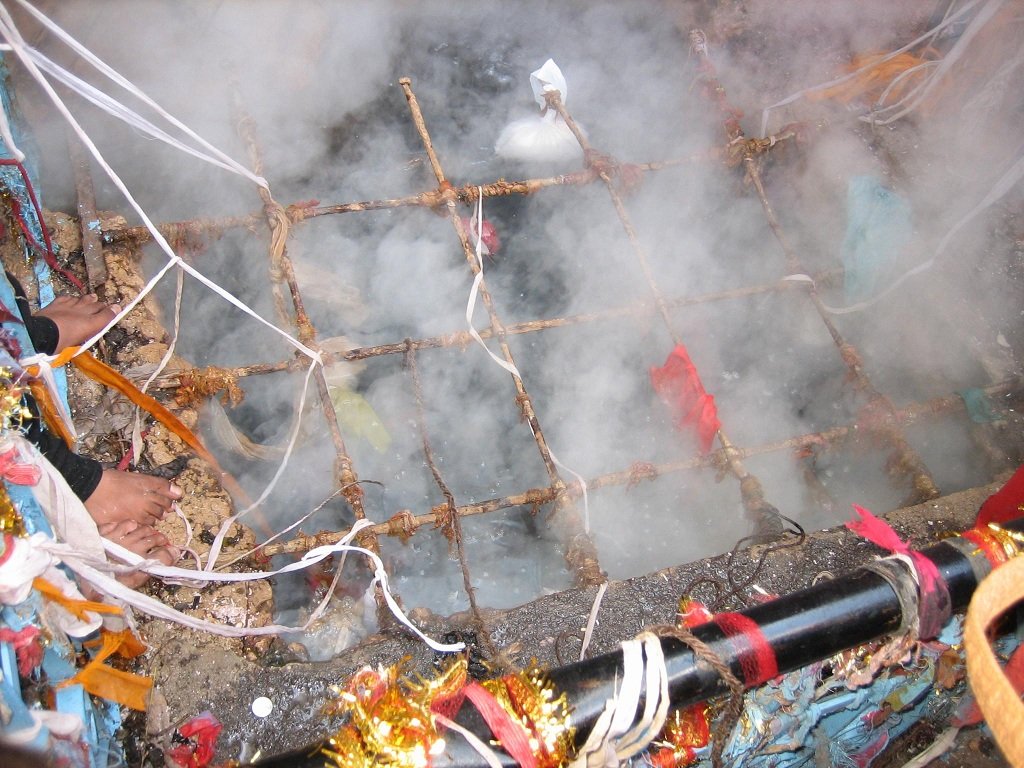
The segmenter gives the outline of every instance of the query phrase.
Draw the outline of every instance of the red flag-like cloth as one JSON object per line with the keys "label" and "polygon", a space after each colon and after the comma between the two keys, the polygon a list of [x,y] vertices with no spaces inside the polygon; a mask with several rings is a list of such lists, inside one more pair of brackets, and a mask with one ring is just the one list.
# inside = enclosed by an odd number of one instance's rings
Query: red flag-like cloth
{"label": "red flag-like cloth", "polygon": [[1024,465],[1022,465],[1009,480],[1004,487],[987,499],[980,508],[975,527],[982,527],[991,522],[1002,524],[1020,517],[1024,516]]}
{"label": "red flag-like cloth", "polygon": [[691,425],[696,427],[702,452],[706,453],[710,450],[714,436],[721,426],[713,397],[706,393],[697,371],[691,360],[685,347],[681,344],[676,346],[662,368],[652,367],[650,371],[652,386],[661,399],[672,412],[677,429],[682,430]]}

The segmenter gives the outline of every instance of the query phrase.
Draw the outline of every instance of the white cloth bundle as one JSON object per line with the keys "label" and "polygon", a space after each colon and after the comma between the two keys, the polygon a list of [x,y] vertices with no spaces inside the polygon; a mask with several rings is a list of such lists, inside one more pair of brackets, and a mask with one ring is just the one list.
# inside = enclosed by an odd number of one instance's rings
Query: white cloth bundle
{"label": "white cloth bundle", "polygon": [[567,100],[567,84],[561,71],[552,59],[548,59],[542,67],[531,73],[530,80],[535,100],[540,108],[540,113],[513,121],[504,127],[495,144],[495,152],[503,158],[523,162],[550,163],[578,160],[582,158],[582,149],[569,127],[554,110],[548,109],[544,96],[545,91],[559,90],[563,103]]}

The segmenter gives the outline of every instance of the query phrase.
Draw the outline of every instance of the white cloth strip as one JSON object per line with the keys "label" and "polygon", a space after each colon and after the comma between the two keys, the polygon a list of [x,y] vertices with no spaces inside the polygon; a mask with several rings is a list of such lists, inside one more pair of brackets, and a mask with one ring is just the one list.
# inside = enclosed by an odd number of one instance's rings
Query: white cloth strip
{"label": "white cloth strip", "polygon": [[[934,72],[920,84],[912,90],[908,97],[878,112],[887,113],[883,119],[878,119],[878,113],[866,117],[867,121],[881,125],[889,124],[913,111],[960,58],[970,42],[1004,4],[1005,0],[987,0],[986,4],[981,8],[961,34],[952,49],[944,56]],[[899,108],[902,103],[908,100],[909,104]]]}
{"label": "white cloth strip", "polygon": [[432,713],[434,720],[442,725],[446,728],[456,732],[463,736],[473,749],[487,764],[491,768],[503,768],[501,761],[493,750],[471,731],[465,728],[454,721],[438,713]]}
{"label": "white cloth strip", "polygon": [[587,650],[589,646],[596,623],[597,618],[604,595],[608,587],[608,582],[606,581],[599,586],[594,602],[590,611],[585,629],[579,657],[580,662],[584,659]]}
{"label": "white cloth strip", "polygon": [[250,555],[285,535],[300,526],[316,513],[323,509],[328,503],[339,495],[348,487],[353,484],[349,484],[341,487],[336,490],[319,504],[286,528],[278,532],[253,548],[243,553],[236,556],[223,565],[222,568],[229,567],[235,563],[250,556]]}
{"label": "white cloth strip", "polygon": [[624,669],[622,683],[616,697],[616,710],[608,731],[608,739],[613,740],[627,731],[635,719],[644,680],[644,663],[642,642],[637,639],[622,642]]}
{"label": "white cloth strip", "polygon": [[548,443],[548,453],[551,458],[553,463],[559,468],[573,476],[580,486],[583,505],[584,519],[584,532],[590,534],[590,519],[589,510],[588,487],[584,478],[577,472],[560,461]]}
{"label": "white cloth strip", "polygon": [[[141,392],[146,393],[153,382],[162,372],[170,361],[175,351],[180,332],[180,317],[183,292],[184,273],[180,268],[177,273],[172,337],[165,353],[157,366],[141,387]],[[142,408],[136,407],[131,439],[132,463],[137,463],[141,455],[143,446],[141,433],[142,415],[141,417]],[[183,545],[187,548],[191,542],[191,533],[189,533],[188,541]]]}
{"label": "white cloth strip", "polygon": [[[669,707],[668,676],[660,640],[654,633],[645,632],[636,638],[622,643],[624,672],[622,685],[611,699],[607,700],[604,709],[576,758],[571,764],[571,768],[606,768],[627,761],[648,746],[661,731],[667,718]],[[637,713],[641,692],[645,698],[643,711],[637,719]]]}
{"label": "white cloth strip", "polygon": [[[5,110],[0,108],[0,138],[2,138],[11,156],[19,162],[24,162],[26,156],[18,147],[15,143],[10,124]],[[6,49],[11,51],[10,46],[3,46]]]}
{"label": "white cloth strip", "polygon": [[646,660],[645,689],[645,705],[643,715],[632,730],[619,739],[615,746],[617,759],[626,760],[646,748],[660,733],[667,717],[669,705],[668,677],[660,638],[650,632],[641,634]]}
{"label": "white cloth strip", "polygon": [[[0,33],[7,39],[22,62],[48,95],[72,128],[142,220],[156,242],[168,257],[168,261],[135,297],[102,329],[82,345],[80,352],[95,344],[103,335],[146,296],[171,267],[177,265],[227,301],[282,337],[290,344],[312,360],[301,397],[304,402],[308,382],[314,366],[323,363],[319,353],[307,347],[289,334],[263,318],[241,301],[180,259],[130,192],[125,184],[105,159],[38,68],[25,51],[25,44],[6,9],[0,4]],[[279,467],[270,483],[255,503],[240,514],[246,513],[263,501],[276,485],[286,466],[298,432],[298,419],[292,439]],[[212,569],[216,559],[211,557],[206,566]]]}
{"label": "white cloth strip", "polygon": [[808,87],[794,93],[782,100],[765,108],[762,113],[762,119],[760,137],[764,138],[767,134],[768,115],[772,110],[789,104],[801,98],[809,93],[827,89],[850,80],[867,71],[909,50],[933,36],[943,29],[952,24],[983,0],[972,0],[954,14],[946,18],[940,23],[906,45],[891,52],[882,58],[845,75],[827,82]]}
{"label": "white cloth strip", "polygon": [[257,176],[248,169],[208,142],[164,109],[144,92],[103,61],[49,18],[25,0],[16,0],[20,5],[63,42],[104,75],[142,101],[177,128],[204,147],[226,164],[236,173],[250,179],[258,185],[267,188],[267,182],[263,177]]}
{"label": "white cloth strip", "polygon": [[[483,226],[483,189],[478,185],[478,195],[475,230],[471,225],[471,232],[476,236],[475,253],[478,270],[472,286],[466,312],[466,319],[470,334],[495,362],[512,375],[522,380],[522,376],[516,366],[493,353],[476,330],[472,319],[484,273],[482,256],[483,250],[482,236]],[[580,486],[584,510],[584,531],[590,534],[590,524],[588,490],[586,481],[582,476],[559,460],[548,444],[548,455],[556,466],[574,477]],[[530,426],[536,437],[532,422]]]}
{"label": "white cloth strip", "polygon": [[[98,108],[137,130],[189,155],[215,166],[234,173],[239,173],[236,165],[225,162],[216,157],[196,149],[175,138],[119,101],[54,62],[37,49],[29,47],[27,51],[41,69],[73,92],[77,93]],[[245,174],[254,181],[258,178],[250,172]]]}
{"label": "white cloth strip", "polygon": [[[875,107],[878,109],[891,109],[907,101],[910,95],[905,96],[893,104],[889,105],[885,104],[886,100],[892,91],[902,82],[906,79],[923,70],[930,69],[939,65],[940,60],[929,60],[905,70],[898,75],[889,83],[876,100]],[[861,120],[871,122],[871,115],[861,116]]]}
{"label": "white cloth strip", "polygon": [[350,552],[362,554],[372,560],[375,571],[371,586],[379,584],[386,601],[395,618],[437,652],[456,652],[465,649],[464,643],[444,644],[434,641],[419,630],[407,617],[391,595],[383,564],[373,552],[358,546],[348,544],[359,530],[374,523],[362,519],[355,524],[345,538],[337,543],[310,551],[299,561],[270,572],[209,574],[171,566],[143,558],[113,542],[104,539],[104,547],[110,553],[128,564],[128,568],[111,564],[79,551],[71,544],[60,542],[42,542],[38,545],[41,550],[57,558],[101,592],[117,601],[163,619],[196,629],[227,637],[261,636],[305,631],[311,622],[295,627],[273,624],[260,627],[242,627],[197,619],[174,609],[160,601],[123,585],[109,574],[138,571],[160,577],[195,578],[198,574],[204,581],[225,582],[242,582],[271,578],[277,575],[305,569],[336,553]]}
{"label": "white cloth strip", "polygon": [[470,334],[495,362],[509,373],[521,379],[522,378],[516,366],[503,359],[490,350],[474,326],[473,319],[476,304],[484,274],[482,252],[483,209],[482,205],[483,197],[482,187],[478,187],[477,222],[474,234],[476,235],[475,254],[478,270],[475,276],[467,305],[466,318]]}

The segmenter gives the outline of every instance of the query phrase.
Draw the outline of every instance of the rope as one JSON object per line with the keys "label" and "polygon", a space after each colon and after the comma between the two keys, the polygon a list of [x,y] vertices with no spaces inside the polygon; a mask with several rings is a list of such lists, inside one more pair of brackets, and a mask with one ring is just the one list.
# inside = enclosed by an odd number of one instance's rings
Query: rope
{"label": "rope", "polygon": [[721,719],[715,728],[711,758],[711,763],[714,768],[721,766],[722,756],[727,741],[742,715],[744,688],[743,684],[719,655],[706,643],[698,638],[687,626],[659,625],[650,629],[663,637],[673,637],[689,646],[697,658],[711,666],[730,690],[730,697]]}

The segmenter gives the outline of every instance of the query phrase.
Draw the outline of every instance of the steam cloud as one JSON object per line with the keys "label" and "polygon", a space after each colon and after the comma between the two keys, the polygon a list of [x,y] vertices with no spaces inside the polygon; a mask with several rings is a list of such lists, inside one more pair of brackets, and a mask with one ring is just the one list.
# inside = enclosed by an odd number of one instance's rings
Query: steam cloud
{"label": "steam cloud", "polygon": [[[685,33],[700,22],[693,3],[496,3],[264,2],[178,3],[147,1],[51,4],[54,18],[193,128],[240,160],[246,157],[232,105],[237,102],[255,118],[271,189],[281,203],[314,198],[333,203],[416,194],[435,185],[397,80],[411,76],[441,161],[455,184],[550,175],[579,167],[518,165],[494,156],[494,142],[507,122],[535,113],[527,77],[550,56],[561,65],[573,94],[568,108],[587,127],[592,145],[626,163],[680,158],[724,143],[721,119],[701,96]],[[801,100],[771,114],[770,131],[793,119],[808,121],[809,140],[764,167],[768,191],[809,272],[839,267],[851,178],[871,175],[910,203],[914,243],[891,268],[896,275],[926,259],[952,223],[975,206],[1019,151],[1020,66],[1005,75],[1011,86],[965,112],[944,101],[890,127],[872,129],[834,102]],[[462,331],[472,276],[448,222],[419,208],[318,218],[295,228],[289,244],[320,338],[344,335],[360,346]],[[510,344],[546,434],[561,461],[585,477],[694,455],[697,440],[677,430],[649,386],[648,367],[662,364],[673,340],[654,313],[510,337]],[[800,290],[674,309],[671,317],[717,403],[724,429],[738,446],[755,445],[851,422],[860,404],[827,331]],[[954,254],[865,312],[834,319],[860,351],[873,382],[899,405],[992,382],[980,360],[999,334],[1018,345],[1020,317],[1002,275],[1006,239],[995,238],[992,209],[958,235]],[[486,201],[484,215],[498,226],[503,250],[484,271],[505,323],[601,310],[651,298],[604,188],[594,185]],[[649,174],[627,205],[664,296],[688,296],[778,280],[786,274],[785,259],[747,182],[718,163],[704,160]],[[893,50],[935,22],[947,4],[879,1],[774,3],[756,0],[736,20],[736,39],[710,49],[730,101],[746,110],[745,131],[757,135],[761,109],[798,90],[837,77],[857,53]],[[546,475],[507,374],[472,347],[419,353],[432,447],[459,504],[547,485]],[[736,482],[702,469],[590,494],[590,515],[603,566],[612,577],[627,577],[727,549],[747,531]],[[147,141],[76,103],[91,133],[156,221],[250,212],[260,204],[250,185]],[[367,513],[380,522],[404,507],[419,513],[442,501],[422,458],[410,381],[399,354],[367,361],[358,385],[391,437],[383,452],[357,436],[347,441],[358,474],[385,487],[367,486]],[[482,604],[505,607],[572,584],[553,532],[562,521],[513,510],[465,520],[466,547]],[[883,453],[870,449],[822,454],[819,469],[837,504],[830,514],[810,504],[796,459],[784,451],[747,461],[774,505],[811,528],[839,522],[854,501],[881,511],[898,505],[904,492],[884,477]],[[191,281],[186,290],[181,354],[199,364],[232,365],[285,360],[290,350]],[[467,606],[459,572],[441,535],[421,529],[408,544],[383,542],[406,603],[449,613]],[[281,528],[331,492],[333,452],[314,395],[299,450],[267,509]],[[212,243],[196,265],[271,319],[266,237],[236,231]],[[275,375],[245,379],[246,403],[231,418],[256,440],[283,441],[301,379]],[[945,492],[986,480],[963,425],[909,433]],[[43,112],[36,119],[49,207],[74,208],[59,119]],[[233,460],[233,468],[253,489],[263,488],[275,467]],[[345,528],[348,511],[333,503],[305,527]],[[100,185],[100,206],[124,211],[112,189]],[[980,90],[989,79],[984,68],[964,76]],[[829,304],[845,304],[841,289],[825,292]],[[339,300],[355,291],[367,311]],[[56,53],[55,41],[41,35],[38,45]]]}

